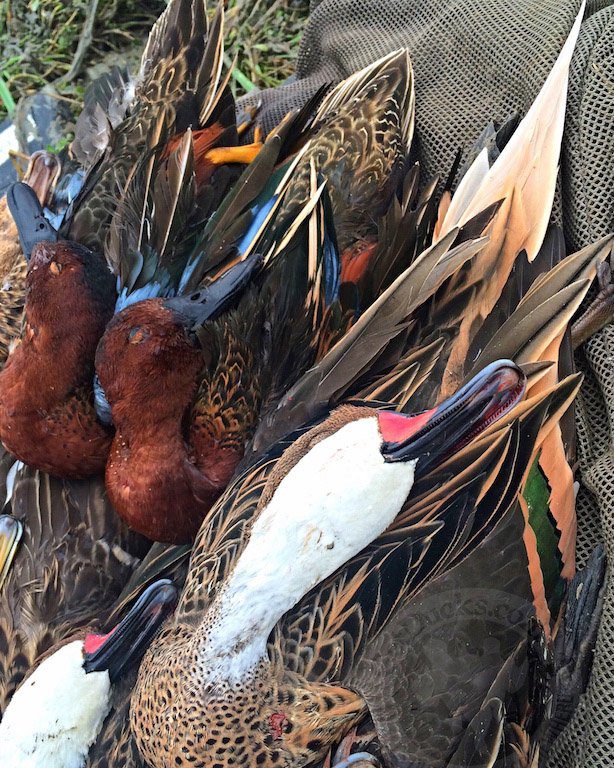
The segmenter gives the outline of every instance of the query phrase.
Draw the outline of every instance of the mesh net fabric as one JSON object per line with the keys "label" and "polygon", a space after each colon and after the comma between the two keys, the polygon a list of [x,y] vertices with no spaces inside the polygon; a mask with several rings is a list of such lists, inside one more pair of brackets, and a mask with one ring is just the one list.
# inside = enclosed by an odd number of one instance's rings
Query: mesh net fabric
{"label": "mesh net fabric", "polygon": [[[414,64],[416,91],[416,146],[425,178],[437,174],[446,176],[459,147],[470,148],[489,120],[503,121],[516,111],[523,115],[545,79],[568,34],[579,6],[579,0],[320,0],[313,3],[298,57],[295,79],[279,88],[243,97],[243,107],[262,101],[260,120],[267,131],[289,110],[300,105],[322,85],[335,83],[392,50],[407,46]],[[614,230],[614,3],[610,0],[590,0],[572,63],[561,170],[560,193],[555,205],[555,218],[562,219],[569,250],[579,248]],[[611,572],[614,562],[614,336],[612,325],[594,336],[580,352],[577,363],[586,376],[577,410],[580,487],[578,495],[578,559],[581,566],[598,540],[606,542]],[[611,768],[614,764],[614,580],[610,579],[590,684],[571,723],[555,745],[548,761],[549,768]]]}

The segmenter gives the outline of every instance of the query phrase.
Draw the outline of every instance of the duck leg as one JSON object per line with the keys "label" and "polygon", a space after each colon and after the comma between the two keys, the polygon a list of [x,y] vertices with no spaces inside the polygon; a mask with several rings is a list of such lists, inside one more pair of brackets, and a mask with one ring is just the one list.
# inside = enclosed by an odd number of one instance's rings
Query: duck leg
{"label": "duck leg", "polygon": [[334,763],[334,768],[381,768],[381,763],[375,756],[367,752],[358,752],[350,755],[345,759],[335,764]]}
{"label": "duck leg", "polygon": [[[369,732],[358,735],[358,726],[355,726],[342,740],[336,750],[332,763],[332,768],[376,768],[380,768],[381,764],[377,757],[366,751],[364,747],[374,741],[377,737],[375,731],[369,729]],[[352,749],[358,747],[360,751],[352,753]],[[330,757],[328,757],[329,764],[328,768],[330,768]]]}
{"label": "duck leg", "polygon": [[261,107],[261,102],[258,102],[255,106],[248,108],[242,115],[239,123],[237,126],[237,133],[240,138],[249,132],[254,125],[257,116]]}
{"label": "duck leg", "polygon": [[215,166],[234,163],[237,164],[248,164],[252,162],[261,150],[262,146],[261,142],[257,141],[249,145],[229,147],[217,147],[210,150],[205,154],[205,159]]}

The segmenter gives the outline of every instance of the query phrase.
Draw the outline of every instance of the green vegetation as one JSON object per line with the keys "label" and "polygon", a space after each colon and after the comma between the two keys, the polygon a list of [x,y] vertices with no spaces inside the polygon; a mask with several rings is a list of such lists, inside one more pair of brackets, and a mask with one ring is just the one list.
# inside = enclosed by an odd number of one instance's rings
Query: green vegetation
{"label": "green vegetation", "polygon": [[547,601],[553,615],[557,615],[564,593],[564,585],[560,575],[562,570],[562,558],[558,547],[560,535],[550,510],[550,490],[546,478],[539,465],[539,457],[536,457],[528,475],[523,495],[527,504],[529,515],[529,522],[535,534]]}
{"label": "green vegetation", "polygon": [[[129,63],[135,63],[147,32],[165,5],[164,0],[0,0],[0,49],[3,55],[0,70],[0,117],[13,111],[16,102],[23,96],[34,92],[50,82],[75,111],[79,108],[88,72],[96,75],[96,65],[116,62],[119,56]],[[234,81],[237,92],[242,93],[255,87],[267,87],[277,84],[290,74],[301,30],[308,8],[308,0],[229,0],[227,6],[227,63],[238,58]]]}
{"label": "green vegetation", "polygon": [[237,92],[241,93],[255,88],[265,88],[275,86],[291,75],[294,69],[297,50],[309,5],[307,0],[230,0],[227,7],[227,28],[228,64],[236,55],[235,81],[239,87]]}

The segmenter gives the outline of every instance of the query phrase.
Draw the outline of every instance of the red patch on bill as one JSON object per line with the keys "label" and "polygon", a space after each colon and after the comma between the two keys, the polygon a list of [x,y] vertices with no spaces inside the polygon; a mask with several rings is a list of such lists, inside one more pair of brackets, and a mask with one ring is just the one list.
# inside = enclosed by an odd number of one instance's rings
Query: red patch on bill
{"label": "red patch on bill", "polygon": [[392,411],[379,411],[378,418],[380,432],[384,441],[388,443],[401,443],[409,439],[423,428],[429,421],[437,409],[432,409],[413,416],[409,416]]}

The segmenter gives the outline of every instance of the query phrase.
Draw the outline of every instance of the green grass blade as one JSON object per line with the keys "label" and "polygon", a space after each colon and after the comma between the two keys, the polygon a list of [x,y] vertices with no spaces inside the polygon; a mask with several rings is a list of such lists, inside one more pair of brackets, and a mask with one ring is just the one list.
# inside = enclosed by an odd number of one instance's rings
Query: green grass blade
{"label": "green grass blade", "polygon": [[16,106],[15,102],[7,85],[3,77],[0,74],[0,98],[9,116],[13,114]]}
{"label": "green grass blade", "polygon": [[243,89],[247,92],[254,90],[256,86],[249,80],[249,78],[236,67],[232,71],[232,76]]}

